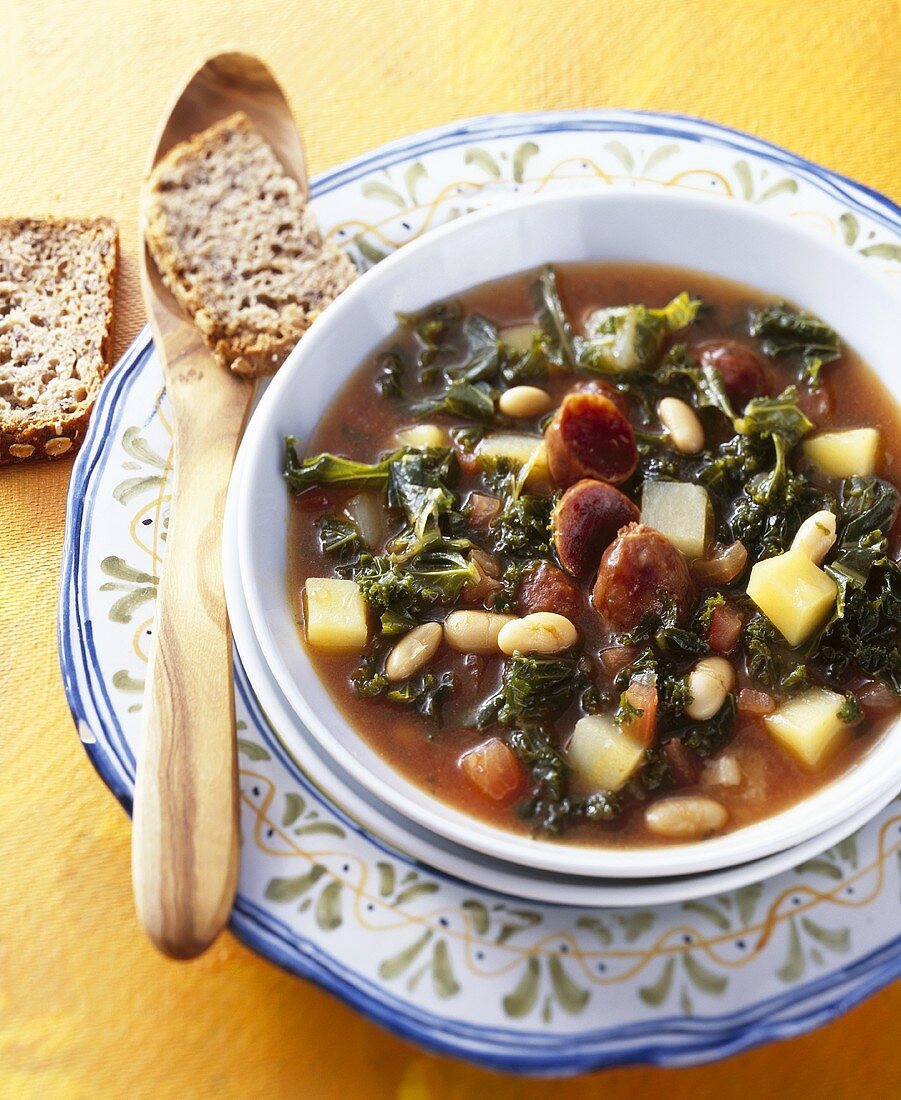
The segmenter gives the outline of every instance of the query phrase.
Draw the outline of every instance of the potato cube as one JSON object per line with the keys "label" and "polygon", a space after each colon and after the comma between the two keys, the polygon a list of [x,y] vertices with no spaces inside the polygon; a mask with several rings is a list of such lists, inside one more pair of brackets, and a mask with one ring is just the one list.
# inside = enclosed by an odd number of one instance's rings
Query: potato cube
{"label": "potato cube", "polygon": [[821,626],[834,606],[838,587],[831,577],[815,564],[803,552],[791,550],[784,554],[757,562],[752,568],[746,593],[793,647],[800,645]]}
{"label": "potato cube", "polygon": [[862,428],[851,430],[818,434],[802,443],[803,455],[824,474],[839,478],[871,475],[875,472],[880,443],[880,432],[874,428]]}
{"label": "potato cube", "polygon": [[445,447],[449,445],[449,437],[445,430],[436,425],[430,424],[422,424],[411,426],[400,430],[395,433],[395,439],[398,444],[415,448]]}
{"label": "potato cube", "polygon": [[697,484],[650,480],[644,482],[642,493],[641,522],[665,535],[673,545],[690,559],[703,558],[707,548],[710,507],[707,490]]}
{"label": "potato cube", "polygon": [[509,347],[521,353],[528,352],[531,348],[535,337],[540,331],[534,323],[511,326],[503,329],[499,333],[501,341]]}
{"label": "potato cube", "polygon": [[505,460],[520,467],[532,462],[526,478],[526,485],[533,486],[548,482],[549,476],[545,444],[543,438],[523,433],[507,432],[494,432],[487,435],[481,440],[476,449],[476,456],[481,466],[489,466],[501,460]]}
{"label": "potato cube", "polygon": [[337,652],[360,652],[368,640],[368,610],[367,605],[355,581],[335,578],[308,578],[305,587],[305,615],[306,637],[311,646]]}
{"label": "potato cube", "polygon": [[644,756],[644,747],[622,731],[610,715],[592,715],[582,718],[577,722],[567,750],[568,760],[580,785],[588,791],[616,791],[622,788],[641,763]]}
{"label": "potato cube", "polygon": [[813,688],[782,703],[776,711],[763,719],[769,733],[809,771],[820,771],[851,738],[851,727],[838,717],[838,712],[844,701],[842,696],[825,688]]}

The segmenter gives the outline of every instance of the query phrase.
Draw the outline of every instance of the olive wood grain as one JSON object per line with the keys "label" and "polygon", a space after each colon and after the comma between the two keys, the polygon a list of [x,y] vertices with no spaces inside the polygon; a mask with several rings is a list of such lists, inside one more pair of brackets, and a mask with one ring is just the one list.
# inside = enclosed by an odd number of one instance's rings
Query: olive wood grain
{"label": "olive wood grain", "polygon": [[[256,392],[256,381],[232,373],[215,364],[195,329],[163,285],[145,244],[142,228],[139,246],[142,290],[158,355],[162,362],[172,422],[174,467],[165,560],[157,601],[154,632],[144,696],[141,745],[135,790],[132,853],[133,888],[138,918],[147,935],[160,950],[174,958],[192,958],[207,949],[227,922],[236,890],[239,846],[237,768],[231,637],[225,606],[221,559],[222,523],[227,487],[237,447]],[[248,114],[274,148],[286,171],[308,192],[303,147],[286,98],[266,66],[251,56],[231,51],[207,59],[191,76],[162,118],[147,171],[174,145],[240,108]]]}

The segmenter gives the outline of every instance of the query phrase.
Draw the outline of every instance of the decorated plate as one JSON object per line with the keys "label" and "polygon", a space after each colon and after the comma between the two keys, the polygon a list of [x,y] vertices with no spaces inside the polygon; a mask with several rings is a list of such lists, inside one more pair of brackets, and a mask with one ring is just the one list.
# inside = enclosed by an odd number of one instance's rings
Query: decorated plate
{"label": "decorated plate", "polygon": [[[774,878],[677,904],[614,909],[522,901],[436,870],[364,828],[315,784],[286,752],[253,696],[239,658],[236,662],[242,813],[242,870],[231,928],[254,950],[296,973],[315,980],[384,1025],[432,1049],[517,1072],[564,1073],[623,1063],[694,1064],[811,1028],[832,1018],[901,973],[897,910],[901,844],[901,811],[894,801],[852,838]],[[420,233],[480,206],[550,189],[666,186],[716,191],[737,201],[761,203],[855,250],[897,277],[901,272],[901,210],[879,195],[762,141],[693,119],[633,112],[582,112],[488,117],[413,136],[339,167],[312,182],[322,228],[364,268]],[[143,683],[157,582],[165,556],[172,441],[161,373],[145,329],[107,381],[72,476],[60,603],[60,651],[65,687],[80,736],[97,770],[128,811],[131,807]]]}

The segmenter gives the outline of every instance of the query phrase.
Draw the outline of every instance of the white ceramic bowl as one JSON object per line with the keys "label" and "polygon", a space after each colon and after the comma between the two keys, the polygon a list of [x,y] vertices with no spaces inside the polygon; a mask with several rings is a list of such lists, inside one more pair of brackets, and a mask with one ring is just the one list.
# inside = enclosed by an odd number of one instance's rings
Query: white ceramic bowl
{"label": "white ceramic bowl", "polygon": [[888,281],[853,253],[744,204],[676,194],[610,192],[536,198],[470,216],[418,239],[368,272],[322,315],[290,356],[262,398],[244,436],[236,515],[240,579],[255,635],[267,663],[292,708],[323,747],[354,779],[397,811],[448,839],[496,858],[566,874],[643,878],[697,873],[753,860],[804,842],[877,804],[882,793],[901,784],[901,722],[896,722],[851,770],[807,799],[764,821],[708,841],[625,850],[576,846],[514,834],[479,821],[434,798],[392,769],[348,724],[315,672],[298,636],[288,596],[286,530],[289,502],[281,474],[284,435],[308,436],[346,378],[393,329],[395,312],[414,310],[487,281],[553,262],[625,260],[677,265],[721,275],[791,299],[827,320],[881,377],[897,399],[901,399],[898,333],[901,297]]}

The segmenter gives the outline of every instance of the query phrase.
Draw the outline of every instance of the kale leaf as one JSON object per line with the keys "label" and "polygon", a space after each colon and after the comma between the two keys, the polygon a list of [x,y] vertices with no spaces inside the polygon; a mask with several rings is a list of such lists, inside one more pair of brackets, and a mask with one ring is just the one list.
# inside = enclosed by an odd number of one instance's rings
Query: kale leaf
{"label": "kale leaf", "polygon": [[726,501],[737,491],[742,491],[725,519],[729,540],[741,540],[753,561],[785,551],[805,518],[817,511],[832,506],[832,494],[817,487],[804,476],[794,473],[787,462],[790,450],[813,426],[798,405],[798,392],[792,386],[775,398],[753,398],[741,416],[735,419],[736,436],[721,447],[718,457],[703,466],[699,473],[699,482]]}
{"label": "kale leaf", "polygon": [[440,717],[440,710],[448,695],[455,689],[455,675],[449,671],[438,675],[426,670],[405,682],[394,685],[384,693],[388,699],[414,707],[421,717],[430,722],[437,722]]}
{"label": "kale leaf", "polygon": [[447,672],[438,675],[427,669],[422,671],[405,681],[397,682],[389,680],[379,667],[381,663],[378,656],[372,655],[355,673],[352,683],[357,693],[366,698],[382,696],[392,701],[412,708],[427,722],[434,725],[439,719],[442,705],[456,686],[454,674]]}
{"label": "kale leaf", "polygon": [[567,794],[569,768],[563,757],[538,727],[528,726],[511,731],[507,738],[508,745],[530,772],[533,788],[530,797],[517,808],[520,816],[531,823],[534,829],[557,835],[576,820],[609,821],[618,815],[622,807],[621,799],[615,793],[600,791],[581,798]]}
{"label": "kale leaf", "polygon": [[583,340],[576,334],[567,317],[558,292],[554,268],[547,266],[540,274],[530,291],[536,318],[544,337],[544,352],[549,362],[556,366],[573,370],[577,367]]}
{"label": "kale leaf", "polygon": [[499,419],[495,404],[497,391],[484,381],[473,382],[462,379],[455,379],[439,394],[408,403],[407,410],[410,415],[418,417],[439,414],[443,414],[484,423],[493,423]]}
{"label": "kale leaf", "polygon": [[645,760],[638,777],[638,782],[631,787],[636,794],[673,786],[674,782],[673,776],[665,755],[660,749],[654,748],[645,749]]}
{"label": "kale leaf", "polygon": [[320,551],[335,560],[336,566],[345,567],[358,561],[362,548],[362,541],[356,525],[348,519],[337,516],[322,516],[317,525],[317,529]]}
{"label": "kale leaf", "polygon": [[541,332],[536,331],[529,349],[518,354],[511,349],[505,349],[500,368],[500,377],[507,386],[512,386],[537,382],[546,377],[549,370],[549,364],[544,337]]}
{"label": "kale leaf", "polygon": [[403,632],[420,621],[436,606],[452,606],[459,598],[466,583],[477,583],[479,576],[477,568],[452,541],[445,540],[431,544],[423,551],[402,562],[388,556],[362,555],[352,574],[364,598],[379,613],[382,634],[394,634]]}
{"label": "kale leaf", "polygon": [[764,353],[773,357],[788,356],[802,368],[804,378],[812,385],[817,385],[822,367],[840,357],[842,350],[839,337],[827,324],[810,314],[796,310],[784,302],[752,312],[749,327],[750,334],[759,340]]}
{"label": "kale leaf", "polygon": [[730,694],[716,715],[705,721],[695,723],[686,730],[678,735],[681,741],[698,756],[705,757],[712,755],[725,745],[732,731],[735,719],[735,698]]}
{"label": "kale leaf", "polygon": [[699,365],[683,344],[677,344],[668,351],[657,373],[657,380],[663,385],[687,388],[697,408],[715,408],[731,421],[736,420],[736,414],[723,382],[722,375],[708,364]]}
{"label": "kale leaf", "polygon": [[798,651],[788,646],[781,634],[764,615],[757,613],[750,618],[743,628],[742,637],[748,675],[752,681],[767,690],[789,694],[810,687],[812,682],[807,664],[799,660]]}
{"label": "kale leaf", "polygon": [[758,397],[751,400],[746,407],[742,416],[735,420],[736,431],[740,434],[762,439],[781,440],[788,450],[812,429],[813,425],[797,404],[799,396],[796,387],[790,386],[776,397]]}
{"label": "kale leaf", "polygon": [[645,612],[635,629],[619,638],[619,644],[642,648],[650,646],[654,653],[666,659],[685,659],[702,655],[707,652],[709,647],[703,625],[683,626],[679,624],[677,609],[671,600],[666,603],[662,612]]}
{"label": "kale leaf", "polygon": [[863,711],[855,695],[851,692],[846,692],[844,700],[837,713],[838,718],[843,722],[847,724],[857,724],[863,717]]}
{"label": "kale leaf", "polygon": [[481,707],[478,716],[478,724],[483,727],[495,721],[510,726],[559,715],[570,706],[589,681],[579,661],[572,657],[546,657],[516,653],[505,662],[500,690]]}
{"label": "kale leaf", "polygon": [[456,498],[445,482],[457,472],[453,452],[434,449],[430,451],[404,454],[389,464],[388,501],[390,506],[402,508],[411,530],[411,537],[396,539],[394,542],[404,544],[405,553],[420,550],[429,543],[441,537],[439,522],[441,517],[449,514],[457,505]]}
{"label": "kale leaf", "polygon": [[328,453],[319,454],[302,460],[298,458],[296,449],[299,441],[294,436],[285,436],[285,451],[284,475],[292,491],[299,494],[312,487],[331,486],[359,489],[383,489],[387,486],[391,463],[405,452],[398,451],[386,456],[375,463],[364,463]]}
{"label": "kale leaf", "polygon": [[[892,484],[879,478],[854,476],[842,482],[840,493],[840,503],[842,527],[839,533],[839,548],[845,554],[862,548],[874,534],[886,535],[892,529],[899,506],[899,493]],[[874,550],[870,541],[868,555],[873,555]]]}
{"label": "kale leaf", "polygon": [[480,315],[476,314],[468,318],[463,327],[463,336],[466,342],[466,350],[463,362],[445,366],[444,371],[445,377],[450,381],[473,383],[485,381],[492,382],[497,379],[504,348],[499,340],[497,326]]}
{"label": "kale leaf", "polygon": [[428,367],[434,362],[441,347],[455,336],[463,316],[463,307],[458,301],[435,303],[415,312],[409,313],[398,312],[396,316],[400,325],[413,331],[421,346],[419,361],[420,368]]}
{"label": "kale leaf", "polygon": [[836,550],[825,568],[838,585],[835,615],[809,647],[812,660],[825,676],[841,679],[854,667],[880,680],[901,695],[901,565],[888,555],[888,537],[898,509],[899,493],[893,486],[878,478],[854,477],[843,481],[839,496],[840,523]]}
{"label": "kale leaf", "polygon": [[495,553],[517,561],[542,559],[553,560],[552,541],[553,537],[552,514],[556,499],[552,496],[542,496],[535,494],[517,493],[514,486],[507,492],[502,510],[492,523],[490,529]]}
{"label": "kale leaf", "polygon": [[376,388],[381,395],[385,397],[399,398],[402,394],[405,371],[405,363],[400,350],[392,349],[379,355],[377,362]]}

